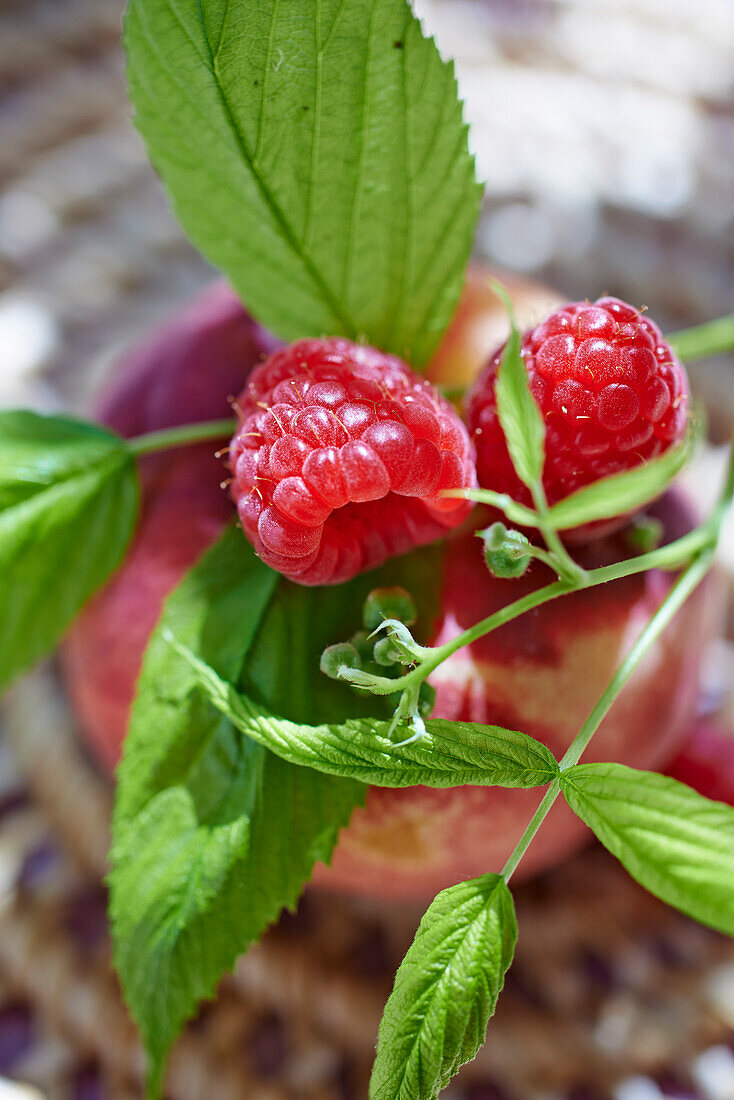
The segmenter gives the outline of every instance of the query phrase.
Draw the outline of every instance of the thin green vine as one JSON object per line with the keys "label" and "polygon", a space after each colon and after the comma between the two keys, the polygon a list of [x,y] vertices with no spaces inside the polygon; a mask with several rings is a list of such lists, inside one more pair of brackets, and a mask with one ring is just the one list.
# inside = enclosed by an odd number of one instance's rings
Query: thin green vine
{"label": "thin green vine", "polygon": [[[715,552],[715,546],[708,546],[701,552],[681,575],[633,645],[560,762],[561,772],[577,764],[617,697],[644,656],[683,604],[702,580],[710,568]],[[508,882],[541,825],[561,791],[561,779],[551,784],[516,847],[508,859],[501,874]]]}
{"label": "thin green vine", "polygon": [[231,437],[236,428],[236,423],[232,418],[181,425],[148,433],[129,440],[127,446],[136,457],[198,442],[217,441]]}

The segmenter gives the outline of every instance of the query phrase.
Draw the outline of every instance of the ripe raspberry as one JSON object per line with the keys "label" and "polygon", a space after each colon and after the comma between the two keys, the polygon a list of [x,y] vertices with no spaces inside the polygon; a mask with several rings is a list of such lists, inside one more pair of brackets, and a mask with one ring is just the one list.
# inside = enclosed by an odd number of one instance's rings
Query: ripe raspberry
{"label": "ripe raspberry", "polygon": [[[652,320],[619,299],[604,296],[593,304],[578,302],[564,306],[522,337],[522,352],[532,391],[546,421],[546,459],[543,480],[551,504],[590,482],[650,460],[681,439],[685,433],[689,395],[686,372]],[[467,421],[477,449],[477,470],[480,486],[509,494],[526,504],[530,495],[514,472],[497,414],[495,384],[503,350],[497,350],[467,398]]]}
{"label": "ripe raspberry", "polygon": [[307,339],[277,352],[252,372],[247,386],[238,399],[240,424],[231,444],[232,492],[245,533],[265,563],[300,583],[310,585],[340,583],[418,545],[428,543],[462,521],[471,509],[469,502],[442,497],[442,490],[476,485],[472,448],[466,429],[448,403],[434,389],[397,358],[343,339]]}

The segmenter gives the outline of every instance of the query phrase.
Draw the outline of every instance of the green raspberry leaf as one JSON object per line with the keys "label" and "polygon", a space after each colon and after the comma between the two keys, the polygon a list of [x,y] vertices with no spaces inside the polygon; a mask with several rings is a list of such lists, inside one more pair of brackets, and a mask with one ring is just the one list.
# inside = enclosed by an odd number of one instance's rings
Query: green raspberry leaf
{"label": "green raspberry leaf", "polygon": [[364,784],[293,765],[241,734],[206,698],[191,667],[165,640],[170,633],[224,678],[237,681],[263,704],[298,721],[366,714],[375,701],[359,698],[319,673],[319,656],[327,642],[350,631],[370,590],[380,584],[411,583],[424,624],[433,612],[430,577],[435,575],[437,548],[421,550],[338,588],[310,590],[288,582],[265,566],[233,525],[170,596],[146,654],[119,777],[113,823],[111,910],[116,964],[128,1005],[143,1035],[150,1061],[149,1097],[159,1097],[168,1049],[202,1000],[212,996],[221,977],[285,907],[293,907],[317,860],[328,862],[339,831],[364,796]]}
{"label": "green raspberry leaf", "polygon": [[723,932],[734,935],[734,808],[708,799],[674,779],[612,763],[576,765],[562,772],[562,787],[569,805],[586,823],[610,852],[615,855],[636,880],[653,894],[692,917]]}
{"label": "green raspberry leaf", "polygon": [[284,340],[328,334],[361,338],[422,365],[434,350],[456,306],[474,239],[481,194],[476,180],[452,64],[441,60],[433,40],[425,37],[406,0],[284,0],[130,0],[125,23],[129,84],[138,126],[190,240],[228,277],[254,315]]}
{"label": "green raspberry leaf", "polygon": [[482,1044],[513,956],[517,935],[513,901],[505,881],[499,875],[491,874],[452,887],[438,894],[424,916],[416,936],[397,973],[394,989],[387,1003],[379,1031],[377,1053],[369,1089],[369,1100],[434,1100],[461,1066],[475,1057]]}
{"label": "green raspberry leaf", "polygon": [[499,284],[492,285],[505,304],[510,322],[511,330],[503,355],[496,382],[496,393],[498,414],[515,471],[524,484],[532,490],[541,482],[544,463],[545,427],[541,412],[531,393],[526,368],[521,353],[521,343],[512,305],[505,289]]}
{"label": "green raspberry leaf", "polygon": [[[152,798],[168,787],[184,782],[205,788],[208,782],[205,770],[200,776],[191,767],[202,768],[204,746],[228,736],[227,725],[197,692],[195,679],[174,659],[161,633],[171,629],[196,652],[224,674],[236,679],[279,582],[279,576],[262,564],[233,524],[168,597],[161,620],[149,643],[138,684],[124,755],[118,771],[114,825],[119,830],[131,823]],[[229,777],[225,760],[221,760],[221,774],[210,775],[212,792]]]}
{"label": "green raspberry leaf", "polygon": [[138,508],[138,481],[134,462],[121,438],[99,427],[72,418],[44,416],[30,411],[0,412],[0,622],[0,688],[53,649],[84,603],[118,566],[133,532]]}
{"label": "green raspberry leaf", "polygon": [[[221,976],[286,906],[293,907],[316,860],[328,860],[340,829],[364,795],[362,786],[291,766],[245,738],[200,695],[195,678],[163,638],[163,631],[174,630],[226,676],[236,677],[254,646],[277,588],[287,584],[259,560],[234,526],[205,556],[170,597],[146,655],[119,778],[113,825],[111,908],[116,965],[128,1005],[143,1035],[150,1060],[149,1096],[159,1096],[167,1050],[202,999],[212,996]],[[303,655],[295,641],[291,660],[297,666]]]}
{"label": "green raspberry leaf", "polygon": [[601,479],[569,495],[550,508],[549,517],[556,530],[564,530],[595,521],[614,517],[637,510],[658,497],[689,462],[694,448],[694,433],[690,430],[683,442],[677,446],[670,448],[660,456],[628,470]]}
{"label": "green raspberry leaf", "polygon": [[169,641],[192,670],[213,705],[245,735],[291,763],[370,784],[389,787],[483,785],[529,788],[553,782],[559,774],[557,763],[547,747],[523,733],[494,726],[439,720],[426,722],[427,735],[422,741],[400,745],[399,729],[394,742],[390,735],[391,721],[374,719],[355,719],[339,724],[306,725],[291,722],[274,714],[235,688],[170,635]]}

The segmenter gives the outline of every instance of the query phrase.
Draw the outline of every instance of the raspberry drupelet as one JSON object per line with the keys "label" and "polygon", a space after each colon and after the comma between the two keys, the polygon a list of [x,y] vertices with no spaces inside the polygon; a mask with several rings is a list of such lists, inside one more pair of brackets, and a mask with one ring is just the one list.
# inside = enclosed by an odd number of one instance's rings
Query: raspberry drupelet
{"label": "raspberry drupelet", "polygon": [[275,353],[253,371],[236,405],[240,424],[230,446],[231,490],[244,531],[263,561],[288,577],[305,585],[336,584],[438,537],[462,522],[472,508],[468,501],[443,497],[443,490],[476,485],[473,447],[462,421],[435,389],[396,357],[342,338],[302,340]]}
{"label": "raspberry drupelet", "polygon": [[[648,461],[682,439],[686,431],[689,390],[685,370],[651,318],[618,299],[604,296],[594,303],[576,302],[562,307],[522,337],[521,353],[527,369],[531,390],[543,414],[546,427],[546,456],[543,483],[551,504],[590,482]],[[477,471],[480,486],[509,494],[525,503],[531,503],[529,494],[514,472],[497,414],[495,383],[504,348],[498,349],[467,397],[467,422],[477,450]]]}

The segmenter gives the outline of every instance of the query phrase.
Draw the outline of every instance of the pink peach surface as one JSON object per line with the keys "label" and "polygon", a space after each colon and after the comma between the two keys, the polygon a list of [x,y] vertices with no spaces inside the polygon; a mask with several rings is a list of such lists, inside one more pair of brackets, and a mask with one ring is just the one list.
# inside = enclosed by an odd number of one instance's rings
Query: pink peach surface
{"label": "pink peach surface", "polygon": [[[146,457],[139,463],[143,501],[139,527],[124,565],[100,594],[89,603],[67,638],[61,654],[67,688],[91,750],[110,772],[119,759],[143,654],[168,592],[178,583],[205,549],[219,536],[232,515],[232,507],[220,485],[228,473],[209,442]],[[182,423],[228,417],[232,412],[228,398],[240,392],[251,368],[274,349],[277,343],[250,319],[233,293],[223,284],[215,284],[131,352],[121,364],[95,412],[108,425],[128,437]]]}
{"label": "pink peach surface", "polygon": [[[141,466],[144,500],[140,525],[125,565],[84,611],[63,647],[62,662],[68,690],[87,743],[105,768],[111,771],[119,757],[144,650],[166,595],[222,530],[233,510],[219,484],[226,473],[209,443],[143,459]],[[452,657],[433,676],[438,698],[434,716],[504,724],[540,737],[559,755],[568,745],[635,636],[663,596],[668,580],[656,572],[547,604]],[[421,788],[397,791],[371,788],[366,805],[342,834],[330,869],[316,868],[316,883],[378,897],[424,897],[453,882],[501,866],[532,813],[540,793],[471,787],[438,791]],[[219,284],[202,295],[124,361],[98,413],[122,434],[133,435],[178,423],[228,415],[227,396],[239,392],[251,367],[273,348],[273,341],[250,320],[231,292]],[[588,758],[622,760],[637,767],[657,767],[671,757],[692,720],[700,652],[713,627],[712,600],[704,585],[654,647],[602,726]],[[483,566],[477,540],[470,534],[453,540],[446,558],[438,641],[446,640],[493,610],[549,579],[540,566],[520,581],[493,581]],[[523,875],[543,870],[582,845],[586,835],[583,825],[558,803],[520,867]],[[672,536],[691,524],[690,510],[679,498],[671,498],[663,515]],[[620,545],[604,541],[591,550],[594,565],[620,555]],[[467,361],[456,326],[450,333],[457,365]],[[487,288],[482,306],[497,322],[498,302]],[[477,310],[477,284],[470,282],[473,311]]]}

